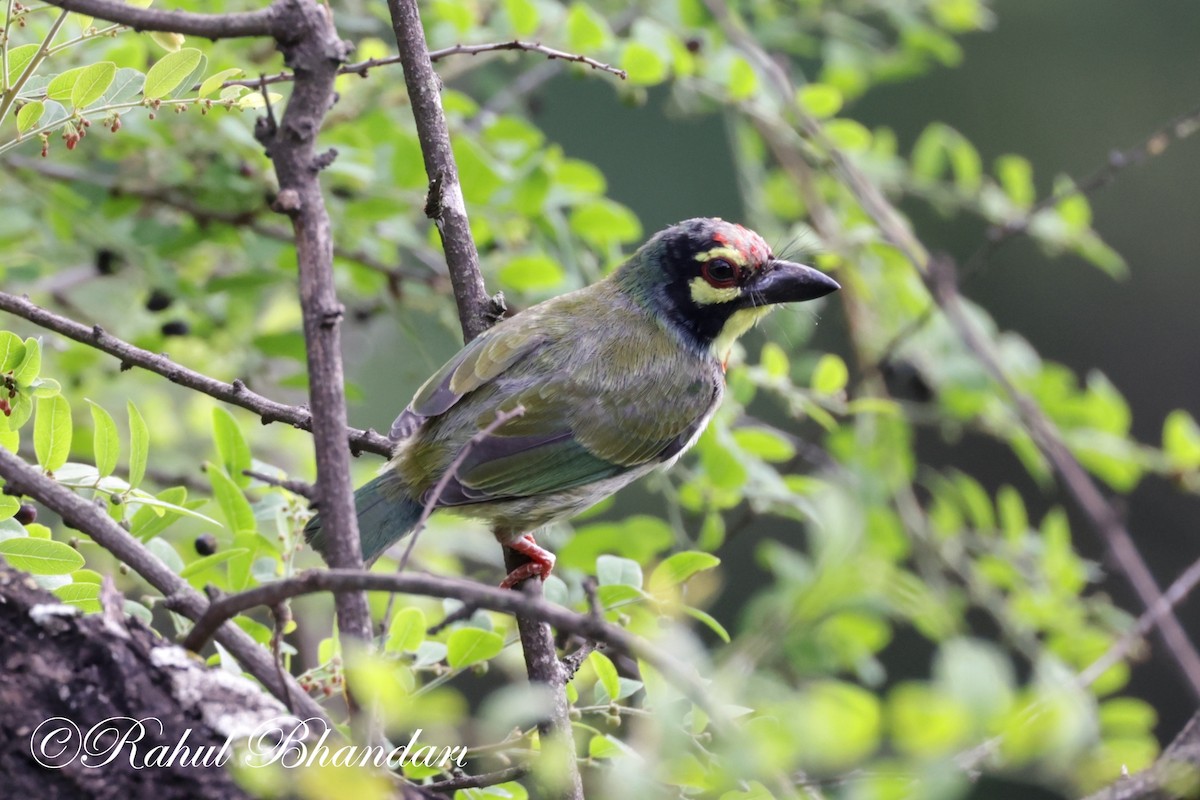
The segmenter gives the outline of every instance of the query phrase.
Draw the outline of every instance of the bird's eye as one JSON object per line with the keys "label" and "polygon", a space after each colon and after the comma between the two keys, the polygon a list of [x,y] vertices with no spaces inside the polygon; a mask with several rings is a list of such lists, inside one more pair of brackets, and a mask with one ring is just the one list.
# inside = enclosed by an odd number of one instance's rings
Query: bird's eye
{"label": "bird's eye", "polygon": [[734,286],[737,282],[739,271],[737,267],[727,260],[720,258],[715,258],[703,263],[701,273],[703,278],[712,286],[716,288],[728,288]]}

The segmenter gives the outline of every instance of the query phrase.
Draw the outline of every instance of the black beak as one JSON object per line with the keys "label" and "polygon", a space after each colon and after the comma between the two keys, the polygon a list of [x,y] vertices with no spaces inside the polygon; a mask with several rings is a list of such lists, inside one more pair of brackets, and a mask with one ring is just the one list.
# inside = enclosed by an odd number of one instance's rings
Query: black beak
{"label": "black beak", "polygon": [[813,300],[824,296],[841,288],[837,282],[823,273],[809,266],[780,260],[773,260],[764,267],[763,271],[750,285],[748,295],[753,306]]}

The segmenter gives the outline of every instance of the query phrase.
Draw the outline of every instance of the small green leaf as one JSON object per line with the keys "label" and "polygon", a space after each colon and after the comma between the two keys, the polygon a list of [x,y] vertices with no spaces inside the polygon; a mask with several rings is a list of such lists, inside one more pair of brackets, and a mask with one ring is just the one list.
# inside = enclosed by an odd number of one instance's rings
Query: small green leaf
{"label": "small green leaf", "polygon": [[179,577],[185,579],[219,564],[249,552],[247,548],[231,548],[203,557],[192,562],[179,572]]}
{"label": "small green leaf", "polygon": [[50,397],[57,395],[61,393],[61,386],[56,380],[45,378],[38,378],[27,387],[28,392],[35,398]]}
{"label": "small green leaf", "polygon": [[570,229],[599,250],[614,244],[627,243],[642,238],[642,227],[636,216],[626,207],[606,198],[601,198],[576,206],[570,216]]}
{"label": "small green leaf", "polygon": [[569,47],[575,52],[586,53],[596,53],[607,45],[612,37],[611,30],[603,17],[583,2],[574,2],[567,15],[566,27]]}
{"label": "small green leaf", "polygon": [[502,651],[504,640],[499,634],[478,628],[468,627],[456,630],[451,634],[447,642],[447,661],[452,668],[461,668],[491,659]]}
{"label": "small green leaf", "polygon": [[797,89],[797,100],[808,113],[818,118],[832,117],[841,110],[844,100],[842,93],[837,87],[826,84],[816,83],[809,83]]}
{"label": "small green leaf", "polygon": [[763,346],[760,357],[760,364],[771,378],[787,378],[790,370],[788,356],[780,346],[772,342],[768,342]]}
{"label": "small green leaf", "polygon": [[1193,417],[1186,410],[1178,409],[1169,413],[1164,422],[1163,431],[1163,450],[1174,468],[1185,470],[1192,470],[1200,468],[1200,428]]}
{"label": "small green leaf", "polygon": [[524,37],[534,33],[537,29],[540,21],[537,6],[530,0],[504,0],[504,7],[512,27],[513,32],[519,37]]}
{"label": "small green leaf", "polygon": [[643,581],[643,576],[640,564],[630,559],[609,555],[600,555],[596,561],[596,572],[598,581],[601,586],[610,585],[624,585],[641,588]]}
{"label": "small green leaf", "polygon": [[252,508],[241,490],[232,479],[217,466],[211,463],[206,463],[206,470],[215,498],[230,529],[236,534],[246,532],[256,532],[257,526]]}
{"label": "small green leaf", "polygon": [[735,56],[731,62],[728,80],[728,87],[730,98],[734,100],[744,100],[754,95],[758,87],[758,77],[752,65],[745,59],[740,56]]}
{"label": "small green leaf", "polygon": [[0,494],[0,520],[8,519],[14,516],[20,508],[21,504],[20,500],[15,496]]}
{"label": "small green leaf", "polygon": [[101,97],[113,82],[117,69],[113,62],[104,61],[87,66],[74,83],[70,97],[72,105],[75,109],[85,109]]}
{"label": "small green leaf", "polygon": [[24,356],[21,362],[13,371],[13,378],[20,387],[27,387],[39,378],[42,362],[40,342],[32,337],[25,340],[25,349]]}
{"label": "small green leaf", "polygon": [[198,93],[198,97],[203,98],[208,96],[217,91],[225,81],[241,76],[240,75],[245,71],[240,68],[229,68],[216,73],[206,78],[201,84]]}
{"label": "small green leaf", "polygon": [[45,110],[45,105],[40,101],[35,101],[24,104],[17,113],[17,120],[18,132],[24,133],[34,128],[42,117]]}
{"label": "small green leaf", "polygon": [[734,430],[732,434],[735,441],[741,449],[756,456],[770,463],[784,463],[789,461],[795,456],[796,450],[794,445],[780,434],[774,431],[764,428],[753,428],[747,427]]}
{"label": "small green leaf", "polygon": [[421,609],[413,607],[407,607],[400,610],[394,615],[390,625],[386,643],[386,650],[395,652],[402,651],[415,652],[425,639],[427,627],[428,627],[425,615]]}
{"label": "small green leaf", "polygon": [[147,73],[143,93],[146,98],[150,100],[163,98],[184,81],[193,71],[200,62],[202,55],[200,50],[193,48],[183,48],[167,54],[151,67]]}
{"label": "small green leaf", "polygon": [[130,449],[128,482],[132,488],[136,488],[144,477],[148,458],[149,440],[148,428],[141,414],[132,401],[128,401],[127,406],[128,419],[130,432]]}
{"label": "small green leaf", "polygon": [[825,354],[820,359],[813,373],[811,383],[813,390],[821,394],[830,395],[835,394],[843,390],[847,384],[849,377],[848,369],[844,361],[838,356],[834,354]]}
{"label": "small green leaf", "polygon": [[704,624],[726,643],[730,643],[731,638],[727,630],[713,617],[707,613],[699,609],[684,605],[683,609],[685,613]]}
{"label": "small green leaf", "polygon": [[48,472],[53,472],[66,463],[70,448],[72,435],[72,424],[70,404],[61,394],[52,397],[38,399],[34,430],[34,445],[39,465]]}
{"label": "small green leaf", "polygon": [[52,100],[70,100],[76,83],[87,67],[82,66],[67,70],[53,77],[46,87],[46,96]]}
{"label": "small green leaf", "polygon": [[[178,512],[168,510],[156,505],[143,504],[134,514],[130,522],[132,535],[142,541],[146,541],[164,530],[179,516]],[[188,493],[186,487],[171,487],[158,494],[157,499],[166,504],[181,506],[186,501]]]}
{"label": "small green leaf", "polygon": [[145,80],[145,75],[137,69],[125,67],[118,70],[114,79],[106,93],[104,100],[105,105],[115,105],[134,101],[141,93]]}
{"label": "small green leaf", "polygon": [[17,335],[7,331],[0,331],[0,373],[15,369],[24,359],[26,352],[25,344]]}
{"label": "small green leaf", "polygon": [[150,31],[149,37],[170,54],[178,53],[182,45],[186,40],[185,36],[176,32]]}
{"label": "small green leaf", "polygon": [[848,151],[865,151],[870,147],[873,137],[871,131],[859,122],[850,119],[839,118],[828,121],[825,125],[825,133],[835,146]]}
{"label": "small green leaf", "polygon": [[115,469],[119,453],[119,436],[115,422],[107,411],[91,400],[87,400],[90,406],[94,429],[93,440],[93,450],[95,462],[100,477],[108,477]]}
{"label": "small green leaf", "polygon": [[13,85],[31,61],[40,48],[38,44],[26,44],[10,49],[8,55],[8,85]]}
{"label": "small green leaf", "polygon": [[668,65],[665,59],[656,51],[647,45],[637,42],[629,42],[623,50],[620,61],[621,66],[626,72],[630,83],[637,85],[654,85],[662,82],[667,76]]}
{"label": "small green leaf", "polygon": [[24,537],[11,539],[0,542],[0,555],[4,556],[13,567],[38,575],[65,575],[83,566],[85,561],[82,555],[67,545],[58,541]]}
{"label": "small green leaf", "polygon": [[251,454],[250,449],[233,415],[222,406],[213,406],[213,434],[218,456],[226,472],[237,486],[244,488],[249,485],[251,479],[242,472],[251,468]]}
{"label": "small green leaf", "polygon": [[1009,154],[998,156],[995,162],[995,173],[1005,193],[1018,208],[1025,210],[1031,208],[1036,198],[1036,191],[1033,180],[1033,172],[1031,163],[1025,157]]}
{"label": "small green leaf", "polygon": [[515,289],[525,291],[539,291],[559,287],[565,278],[565,273],[560,265],[551,258],[541,254],[521,256],[510,260],[499,270],[498,277],[500,281]]}
{"label": "small green leaf", "polygon": [[596,673],[600,684],[607,693],[610,700],[615,700],[620,694],[620,680],[618,672],[612,661],[606,655],[594,649],[588,656],[587,660]]}
{"label": "small green leaf", "polygon": [[676,586],[685,582],[696,573],[714,568],[720,564],[720,559],[712,554],[698,551],[686,551],[674,554],[660,563],[652,572],[649,582],[650,592],[656,592],[668,587]]}
{"label": "small green leaf", "polygon": [[52,591],[57,597],[65,603],[79,608],[84,611],[95,613],[101,610],[99,598],[101,588],[100,584],[89,582],[77,582],[58,587]]}

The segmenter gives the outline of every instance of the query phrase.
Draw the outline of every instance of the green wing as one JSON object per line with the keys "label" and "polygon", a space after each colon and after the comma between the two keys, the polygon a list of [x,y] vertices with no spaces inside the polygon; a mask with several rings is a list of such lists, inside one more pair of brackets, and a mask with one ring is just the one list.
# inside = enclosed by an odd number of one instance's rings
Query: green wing
{"label": "green wing", "polygon": [[[469,345],[425,384],[393,428],[416,435],[396,460],[411,484],[426,494],[457,457],[462,456],[454,475],[438,498],[440,507],[552,494],[614,477],[637,467],[672,459],[691,442],[719,400],[723,381],[715,361],[685,351],[635,310],[617,308],[625,317],[611,320],[614,310],[583,323],[562,312],[505,321]],[[519,407],[525,411],[480,437],[500,413]]]}

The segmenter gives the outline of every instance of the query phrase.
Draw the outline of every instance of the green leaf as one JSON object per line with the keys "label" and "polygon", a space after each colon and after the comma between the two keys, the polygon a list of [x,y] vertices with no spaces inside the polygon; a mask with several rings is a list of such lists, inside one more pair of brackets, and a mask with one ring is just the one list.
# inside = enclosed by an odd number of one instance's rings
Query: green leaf
{"label": "green leaf", "polygon": [[539,254],[520,256],[509,261],[500,269],[497,276],[499,280],[514,289],[524,291],[535,291],[552,289],[560,286],[566,276],[560,264],[547,256]]}
{"label": "green leaf", "polygon": [[48,472],[53,472],[66,463],[69,454],[72,436],[72,424],[70,404],[61,394],[51,398],[38,398],[34,429],[34,445],[39,465]]}
{"label": "green leaf", "polygon": [[93,442],[93,454],[100,477],[106,477],[114,471],[117,463],[119,452],[119,436],[115,422],[107,411],[91,400],[85,400],[89,404],[94,427]]}
{"label": "green leaf", "polygon": [[428,627],[425,615],[421,609],[413,607],[407,607],[400,610],[394,615],[390,624],[386,644],[386,650],[395,652],[400,651],[415,652],[425,639],[426,633]]}
{"label": "green leaf", "polygon": [[528,36],[537,30],[540,21],[537,6],[530,0],[504,0],[504,7],[513,31],[519,37]]}
{"label": "green leaf", "polygon": [[706,612],[696,608],[684,605],[683,609],[685,613],[704,624],[726,643],[730,643],[731,638],[728,632],[716,619]]}
{"label": "green leaf", "polygon": [[200,62],[202,55],[200,50],[193,48],[183,48],[167,54],[151,67],[147,73],[143,93],[146,98],[150,100],[163,98],[179,85],[193,72]]}
{"label": "green leaf", "polygon": [[40,48],[38,44],[27,44],[9,49],[8,57],[8,85],[13,85],[23,72]]}
{"label": "green leaf", "polygon": [[86,561],[82,555],[66,544],[52,540],[25,537],[10,539],[0,542],[0,552],[14,568],[26,571],[36,575],[65,575],[83,566]]}
{"label": "green leaf", "polygon": [[198,97],[203,98],[208,96],[217,91],[225,81],[241,76],[240,75],[245,71],[240,68],[229,68],[216,73],[206,78],[201,84],[198,93]]}
{"label": "green leaf", "polygon": [[696,573],[714,568],[720,564],[720,559],[712,554],[698,551],[684,551],[673,555],[661,562],[651,573],[649,584],[650,592],[655,593],[666,588],[676,586],[685,582]]}
{"label": "green leaf", "polygon": [[834,354],[825,354],[819,360],[812,376],[811,385],[815,392],[826,395],[831,395],[841,392],[848,383],[849,376],[848,369],[844,361],[838,356]]}
{"label": "green leaf", "polygon": [[596,248],[603,249],[613,244],[626,243],[641,239],[642,235],[642,227],[636,216],[626,207],[606,198],[602,198],[578,205],[571,213],[570,222],[571,230]]}
{"label": "green leaf", "polygon": [[796,450],[794,445],[780,434],[774,431],[764,428],[755,428],[747,427],[737,429],[732,432],[733,438],[741,449],[758,457],[770,463],[784,463],[789,461],[795,456]]}
{"label": "green leaf", "polygon": [[235,533],[256,532],[257,526],[252,508],[242,491],[230,477],[214,464],[206,462],[206,471],[216,499],[229,528]]}
{"label": "green leaf", "polygon": [[1200,468],[1200,428],[1193,417],[1186,410],[1178,409],[1169,413],[1164,422],[1163,431],[1163,449],[1173,468],[1184,470],[1192,470]]}
{"label": "green leaf", "polygon": [[598,581],[601,586],[608,585],[624,585],[641,588],[643,581],[643,576],[640,564],[630,559],[609,555],[600,555],[596,561],[596,572]]}
{"label": "green leaf", "polygon": [[[146,541],[164,530],[179,516],[178,512],[165,509],[157,505],[149,505],[144,503],[135,513],[130,521],[132,535],[142,541]],[[186,487],[171,487],[158,494],[157,499],[166,504],[181,506],[186,500],[188,493]]]}
{"label": "green leaf", "polygon": [[218,456],[227,474],[237,486],[244,488],[249,485],[251,479],[242,472],[251,468],[251,454],[250,449],[233,415],[221,406],[213,406],[213,434]]}
{"label": "green leaf", "polygon": [[20,508],[21,504],[19,498],[9,495],[0,494],[0,520],[8,519],[14,516]]}
{"label": "green leaf", "polygon": [[8,331],[0,331],[0,373],[15,369],[24,359],[26,352],[26,347],[20,337]]}
{"label": "green leaf", "polygon": [[873,138],[870,130],[857,121],[843,118],[829,120],[824,127],[827,136],[835,146],[848,151],[866,151],[870,146]]}
{"label": "green leaf", "polygon": [[758,77],[752,65],[745,59],[740,56],[735,56],[731,62],[728,79],[728,89],[731,100],[744,100],[754,95],[758,87]]}
{"label": "green leaf", "polygon": [[1032,207],[1036,199],[1036,190],[1034,186],[1032,165],[1026,158],[1017,155],[1007,154],[997,158],[995,162],[995,173],[1005,193],[1016,206],[1024,211]]}
{"label": "green leaf", "polygon": [[452,668],[462,668],[491,659],[503,650],[504,639],[498,634],[478,628],[468,627],[456,630],[451,634],[447,642],[447,661]]}
{"label": "green leaf", "polygon": [[141,414],[132,401],[128,401],[127,406],[128,420],[130,432],[130,449],[128,481],[131,487],[136,488],[141,482],[144,477],[148,458],[149,440],[148,428]]}
{"label": "green leaf", "polygon": [[621,67],[626,71],[629,82],[635,85],[654,85],[662,82],[667,76],[668,65],[665,59],[656,51],[647,45],[637,42],[629,42],[622,52],[620,60]]}
{"label": "green leaf", "polygon": [[19,133],[24,133],[34,128],[42,117],[45,110],[45,105],[40,101],[35,101],[24,104],[17,113],[17,124]]}
{"label": "green leaf", "polygon": [[141,93],[145,80],[145,74],[138,70],[126,67],[118,70],[112,83],[106,93],[104,101],[105,105],[115,105],[134,101]]}
{"label": "green leaf", "polygon": [[818,83],[809,83],[797,89],[797,102],[811,115],[818,118],[825,118],[832,117],[841,110],[844,100],[842,92],[836,87],[831,85]]}
{"label": "green leaf", "polygon": [[25,340],[25,349],[24,356],[21,362],[13,371],[13,378],[20,387],[27,387],[39,378],[42,362],[40,341],[31,337]]}
{"label": "green leaf", "polygon": [[26,389],[32,396],[38,398],[55,396],[61,393],[61,386],[56,380],[45,378],[38,378],[29,385]]}
{"label": "green leaf", "polygon": [[101,97],[113,82],[117,69],[113,62],[106,61],[88,65],[74,83],[70,97],[72,106],[76,109],[85,109]]}
{"label": "green leaf", "polygon": [[82,66],[67,70],[53,77],[46,88],[47,98],[53,100],[69,100],[72,96],[76,82],[88,67]]}
{"label": "green leaf", "polygon": [[99,600],[101,589],[101,584],[90,582],[75,582],[54,589],[53,593],[64,603],[77,607],[86,612],[96,613],[102,609]]}
{"label": "green leaf", "polygon": [[620,696],[620,680],[618,672],[612,661],[606,655],[594,649],[588,656],[587,660],[596,673],[600,684],[608,695],[608,700],[614,700]]}
{"label": "green leaf", "polygon": [[192,576],[224,562],[250,552],[248,548],[230,548],[198,559],[192,562],[179,572],[179,577],[187,579]]}
{"label": "green leaf", "polygon": [[567,15],[566,26],[569,49],[581,53],[597,53],[611,41],[612,33],[605,19],[585,3],[574,2]]}

